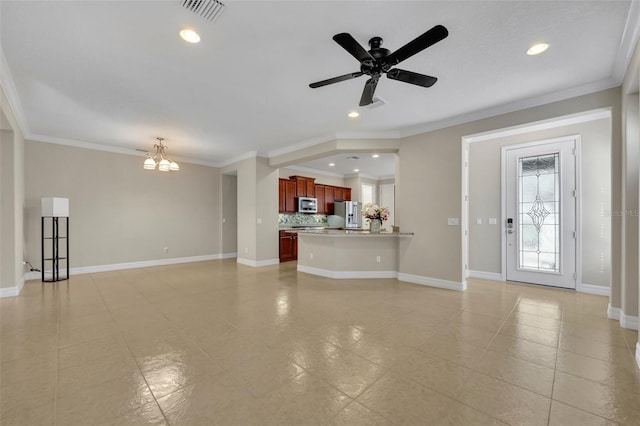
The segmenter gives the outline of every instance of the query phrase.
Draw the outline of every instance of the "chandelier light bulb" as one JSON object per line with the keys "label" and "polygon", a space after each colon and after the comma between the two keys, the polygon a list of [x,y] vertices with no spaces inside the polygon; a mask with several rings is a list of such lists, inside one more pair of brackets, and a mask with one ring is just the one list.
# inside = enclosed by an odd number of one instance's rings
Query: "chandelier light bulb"
{"label": "chandelier light bulb", "polygon": [[154,170],[156,166],[156,162],[151,157],[149,153],[147,153],[147,157],[144,162],[143,168],[147,170]]}
{"label": "chandelier light bulb", "polygon": [[163,158],[159,163],[159,170],[162,171],[170,171],[171,167],[171,163],[166,159]]}

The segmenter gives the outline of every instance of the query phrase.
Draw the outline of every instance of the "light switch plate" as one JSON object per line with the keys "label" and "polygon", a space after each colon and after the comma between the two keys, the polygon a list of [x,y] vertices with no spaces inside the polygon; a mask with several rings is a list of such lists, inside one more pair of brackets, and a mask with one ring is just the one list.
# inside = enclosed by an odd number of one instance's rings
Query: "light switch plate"
{"label": "light switch plate", "polygon": [[458,226],[459,224],[459,218],[448,218],[448,225],[453,226]]}
{"label": "light switch plate", "polygon": [[476,224],[479,225],[483,224],[482,223],[482,219],[481,218],[477,218],[476,220]]}
{"label": "light switch plate", "polygon": [[489,224],[492,225],[496,225],[497,223],[497,219],[495,218],[489,218],[488,221],[489,219]]}

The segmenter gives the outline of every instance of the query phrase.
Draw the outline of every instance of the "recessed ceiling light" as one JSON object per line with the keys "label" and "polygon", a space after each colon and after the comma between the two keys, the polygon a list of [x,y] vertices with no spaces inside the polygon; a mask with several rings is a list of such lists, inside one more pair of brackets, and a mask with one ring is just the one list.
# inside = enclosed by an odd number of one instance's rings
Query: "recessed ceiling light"
{"label": "recessed ceiling light", "polygon": [[351,118],[355,118],[359,117],[360,114],[356,111],[351,111],[348,113],[348,117]]}
{"label": "recessed ceiling light", "polygon": [[547,50],[549,48],[549,44],[545,43],[537,43],[533,45],[527,50],[526,54],[531,56],[540,54]]}
{"label": "recessed ceiling light", "polygon": [[190,29],[186,28],[180,31],[179,34],[182,39],[190,43],[196,43],[200,42],[200,36],[194,31]]}
{"label": "recessed ceiling light", "polygon": [[329,167],[334,167],[335,165],[335,163],[329,163],[329,165],[328,163]]}
{"label": "recessed ceiling light", "polygon": [[357,169],[353,169],[354,172],[358,172],[361,170]]}
{"label": "recessed ceiling light", "polygon": [[378,154],[374,154],[373,153],[372,158],[378,158],[381,156]]}

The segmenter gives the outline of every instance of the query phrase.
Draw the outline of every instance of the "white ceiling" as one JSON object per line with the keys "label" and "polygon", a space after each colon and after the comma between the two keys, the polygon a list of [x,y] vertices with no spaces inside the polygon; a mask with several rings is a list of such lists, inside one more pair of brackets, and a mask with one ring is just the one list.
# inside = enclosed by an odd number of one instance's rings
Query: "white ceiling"
{"label": "white ceiling", "polygon": [[[619,85],[637,34],[637,8],[627,1],[227,1],[222,15],[213,24],[182,8],[180,0],[144,1],[0,1],[0,42],[4,56],[2,82],[28,139],[88,146],[92,144],[116,150],[151,149],[157,135],[164,137],[171,156],[219,166],[253,151],[265,156],[296,144],[334,137],[399,137],[451,123]],[[448,27],[450,37],[403,62],[401,68],[438,77],[438,83],[428,89],[382,78],[376,93],[388,103],[377,109],[357,108],[366,77],[311,90],[308,83],[360,70],[357,61],[332,40],[334,33],[349,32],[365,47],[372,36],[384,37],[384,47],[395,50],[438,23]],[[196,29],[203,39],[199,45],[189,45],[178,38],[177,31],[186,26]],[[548,41],[552,47],[544,54],[533,58],[523,53],[534,41]],[[359,119],[347,119],[347,112],[354,109],[361,111]]]}

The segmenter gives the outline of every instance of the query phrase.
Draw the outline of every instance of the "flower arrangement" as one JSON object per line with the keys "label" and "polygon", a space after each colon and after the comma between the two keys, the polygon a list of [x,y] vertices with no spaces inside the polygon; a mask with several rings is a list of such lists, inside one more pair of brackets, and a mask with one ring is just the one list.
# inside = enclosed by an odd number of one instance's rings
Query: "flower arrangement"
{"label": "flower arrangement", "polygon": [[362,211],[362,215],[366,218],[371,220],[376,219],[383,221],[387,221],[389,217],[389,213],[387,207],[380,207],[371,203],[366,203]]}

